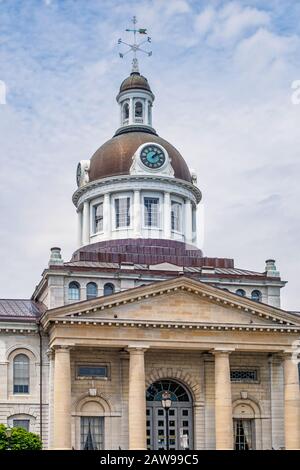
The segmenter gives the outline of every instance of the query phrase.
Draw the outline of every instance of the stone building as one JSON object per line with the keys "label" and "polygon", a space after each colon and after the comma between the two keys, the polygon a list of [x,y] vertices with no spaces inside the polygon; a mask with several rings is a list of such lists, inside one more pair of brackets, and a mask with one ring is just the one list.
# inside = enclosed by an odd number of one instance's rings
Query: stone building
{"label": "stone building", "polygon": [[117,98],[120,111],[120,126],[112,138],[98,149],[91,159],[80,161],[77,170],[77,189],[73,196],[78,218],[78,246],[70,261],[64,262],[60,248],[52,248],[49,263],[30,300],[0,300],[0,421],[11,426],[22,426],[41,435],[45,448],[74,449],[300,449],[300,404],[297,356],[299,346],[300,316],[280,309],[280,290],[285,284],[276,268],[274,260],[267,260],[263,270],[255,272],[235,267],[233,259],[206,257],[197,246],[197,228],[202,221],[197,219],[197,208],[202,196],[194,173],[174,146],[159,136],[151,124],[154,95],[146,78],[135,69],[122,83]]}

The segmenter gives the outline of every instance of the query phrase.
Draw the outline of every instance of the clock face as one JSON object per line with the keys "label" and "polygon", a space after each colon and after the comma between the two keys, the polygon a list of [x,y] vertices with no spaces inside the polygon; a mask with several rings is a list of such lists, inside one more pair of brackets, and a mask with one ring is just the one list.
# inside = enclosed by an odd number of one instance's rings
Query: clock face
{"label": "clock face", "polygon": [[143,148],[143,149],[140,156],[142,163],[149,168],[153,169],[157,169],[161,167],[162,167],[165,162],[165,155],[163,151],[158,147],[154,145],[148,145]]}
{"label": "clock face", "polygon": [[80,186],[81,176],[81,163],[78,163],[76,175],[77,183],[78,186]]}

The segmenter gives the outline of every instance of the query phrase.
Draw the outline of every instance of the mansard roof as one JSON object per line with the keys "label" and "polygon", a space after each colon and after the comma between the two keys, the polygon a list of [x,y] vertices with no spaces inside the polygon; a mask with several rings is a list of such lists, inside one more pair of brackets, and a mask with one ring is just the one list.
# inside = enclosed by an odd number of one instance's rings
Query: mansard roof
{"label": "mansard roof", "polygon": [[0,299],[0,321],[4,321],[9,319],[27,321],[25,320],[32,321],[39,319],[41,315],[45,312],[46,308],[42,303],[31,300],[23,299]]}

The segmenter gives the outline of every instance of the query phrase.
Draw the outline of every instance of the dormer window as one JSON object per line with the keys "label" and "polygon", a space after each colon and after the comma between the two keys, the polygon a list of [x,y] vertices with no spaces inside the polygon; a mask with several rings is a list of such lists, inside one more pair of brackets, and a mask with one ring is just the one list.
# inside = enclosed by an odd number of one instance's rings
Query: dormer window
{"label": "dormer window", "polygon": [[138,101],[135,104],[135,122],[143,122],[143,106],[142,102]]}

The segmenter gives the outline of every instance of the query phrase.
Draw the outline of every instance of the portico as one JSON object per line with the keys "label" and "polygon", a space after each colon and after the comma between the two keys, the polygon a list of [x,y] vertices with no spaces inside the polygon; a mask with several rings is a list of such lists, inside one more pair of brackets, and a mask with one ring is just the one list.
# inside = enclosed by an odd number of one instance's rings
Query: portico
{"label": "portico", "polygon": [[[148,386],[162,380],[176,381],[186,389],[192,401],[192,435],[190,439],[195,449],[233,449],[236,444],[235,427],[250,432],[246,426],[256,426],[255,435],[252,439],[253,448],[273,448],[266,426],[273,430],[273,434],[280,433],[281,423],[274,419],[274,406],[283,408],[284,442],[286,449],[300,449],[300,402],[297,363],[293,355],[293,342],[299,337],[300,325],[299,320],[281,310],[254,302],[186,278],[180,278],[116,294],[47,311],[42,320],[43,326],[50,334],[50,347],[54,354],[54,389],[49,403],[53,410],[52,448],[80,448],[80,427],[77,423],[80,416],[103,418],[103,430],[106,449],[113,448],[146,449],[149,445],[152,422],[146,412],[146,390]],[[273,386],[273,396],[279,392],[269,379],[270,356],[276,359],[278,371],[284,371],[285,380],[282,392],[271,405],[267,399]],[[103,380],[78,376],[78,368],[82,363],[107,368]],[[235,377],[246,371],[252,381],[236,382]],[[111,429],[119,428],[119,440],[113,439]]]}

